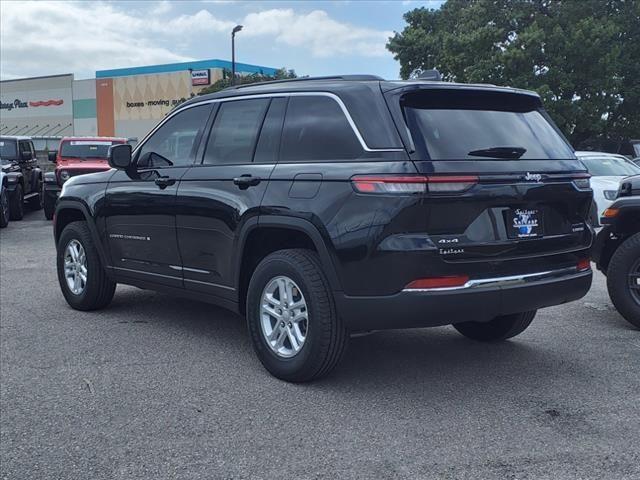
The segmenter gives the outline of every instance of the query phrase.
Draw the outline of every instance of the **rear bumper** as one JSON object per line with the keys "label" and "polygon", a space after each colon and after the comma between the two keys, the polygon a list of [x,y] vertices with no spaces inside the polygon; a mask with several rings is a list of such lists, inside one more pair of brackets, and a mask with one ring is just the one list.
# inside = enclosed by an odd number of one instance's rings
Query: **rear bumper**
{"label": "rear bumper", "polygon": [[592,270],[579,272],[563,269],[561,270],[523,276],[504,277],[471,282],[463,287],[427,290],[405,290],[395,295],[379,297],[351,297],[340,294],[335,295],[338,312],[344,320],[348,329],[354,331],[439,326],[468,321],[487,321],[497,316],[528,311],[561,304],[582,298],[589,291],[592,281]]}

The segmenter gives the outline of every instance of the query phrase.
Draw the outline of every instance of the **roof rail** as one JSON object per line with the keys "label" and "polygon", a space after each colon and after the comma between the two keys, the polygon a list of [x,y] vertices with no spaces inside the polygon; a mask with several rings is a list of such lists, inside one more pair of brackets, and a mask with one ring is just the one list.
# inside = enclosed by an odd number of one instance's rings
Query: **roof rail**
{"label": "roof rail", "polygon": [[361,74],[355,74],[353,75],[321,76],[315,77],[302,77],[298,78],[277,80],[251,83],[227,87],[223,90],[238,89],[260,85],[269,85],[274,84],[295,82],[316,81],[336,80],[351,81],[383,81],[383,78],[375,75]]}

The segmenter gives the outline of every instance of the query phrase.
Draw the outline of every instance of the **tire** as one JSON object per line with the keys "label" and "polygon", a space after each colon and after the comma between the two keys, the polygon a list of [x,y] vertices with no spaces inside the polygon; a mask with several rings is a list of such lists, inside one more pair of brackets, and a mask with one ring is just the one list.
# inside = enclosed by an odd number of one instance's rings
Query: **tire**
{"label": "tire", "polygon": [[48,197],[49,196],[44,196],[43,204],[45,217],[48,220],[52,220],[54,215],[55,209],[55,203],[51,201]]}
{"label": "tire", "polygon": [[531,323],[535,316],[537,311],[532,311],[500,316],[497,317],[488,322],[466,322],[454,324],[453,327],[460,333],[466,337],[474,340],[486,342],[493,342],[505,340],[516,336],[523,332]]}
{"label": "tire", "polygon": [[4,228],[9,224],[10,215],[9,194],[6,187],[2,187],[0,195],[0,228]]}
{"label": "tire", "polygon": [[[63,294],[68,304],[73,308],[77,310],[87,311],[100,309],[106,307],[111,301],[114,295],[116,284],[107,277],[104,267],[101,262],[98,252],[86,222],[76,221],[66,226],[60,236],[57,246],[57,270],[59,283]],[[67,282],[65,275],[65,257],[67,246],[74,241],[79,243],[84,251],[86,259],[86,280],[85,285],[81,293],[74,293]]]}
{"label": "tire", "polygon": [[598,213],[598,209],[595,201],[592,201],[588,221],[591,225],[592,227],[596,228],[600,227],[599,217]]}
{"label": "tire", "polygon": [[[250,281],[247,298],[247,318],[248,328],[255,352],[265,368],[275,377],[291,382],[305,382],[317,379],[330,373],[340,361],[346,349],[348,338],[348,333],[337,313],[329,284],[323,272],[320,260],[316,253],[309,250],[299,249],[276,251],[262,260],[255,270]],[[276,352],[267,339],[261,310],[263,294],[276,278],[286,278],[295,283],[294,290],[306,303],[306,319],[305,338],[301,345],[300,350],[287,358]],[[267,316],[265,321],[274,323],[274,330],[279,321],[274,317]],[[282,349],[293,345],[289,335],[289,340],[285,339]],[[299,325],[300,332],[303,325]]]}
{"label": "tire", "polygon": [[18,183],[12,195],[10,195],[10,220],[22,220],[24,215],[24,194],[22,184]]}
{"label": "tire", "polygon": [[28,200],[29,208],[32,210],[39,210],[43,208],[43,186],[42,181],[38,180],[37,189],[39,195],[32,197]]}
{"label": "tire", "polygon": [[636,233],[621,244],[614,253],[609,263],[607,271],[607,286],[610,297],[615,307],[626,320],[637,328],[640,328],[640,289],[632,291],[631,284],[631,279],[628,275],[635,274],[640,275],[640,233]]}

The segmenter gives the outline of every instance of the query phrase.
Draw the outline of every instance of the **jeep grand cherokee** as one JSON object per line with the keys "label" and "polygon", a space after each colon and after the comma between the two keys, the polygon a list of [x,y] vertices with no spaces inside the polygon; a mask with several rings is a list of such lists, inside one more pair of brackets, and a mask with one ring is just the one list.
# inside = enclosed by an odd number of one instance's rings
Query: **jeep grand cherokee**
{"label": "jeep grand cherokee", "polygon": [[268,372],[287,381],[307,381],[331,372],[343,354],[350,332],[453,324],[462,335],[480,341],[501,341],[526,330],[538,309],[578,299],[586,294],[593,279],[588,256],[593,234],[587,222],[592,196],[587,171],[542,107],[538,94],[510,88],[425,81],[386,81],[368,75],[293,80],[237,87],[189,100],[175,109],[132,151],[130,145],[116,145],[109,149],[110,171],[71,178],[64,184],[54,222],[59,282],[65,298],[74,309],[91,310],[108,306],[118,282],[220,304],[246,316],[254,349]]}

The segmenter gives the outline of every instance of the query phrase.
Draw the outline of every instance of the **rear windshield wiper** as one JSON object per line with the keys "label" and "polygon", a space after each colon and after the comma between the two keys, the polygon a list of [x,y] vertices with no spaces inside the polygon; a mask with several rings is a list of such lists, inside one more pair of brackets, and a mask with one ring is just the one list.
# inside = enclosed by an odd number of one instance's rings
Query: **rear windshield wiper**
{"label": "rear windshield wiper", "polygon": [[493,147],[489,148],[469,151],[467,155],[471,156],[486,157],[491,157],[505,159],[517,159],[521,157],[526,151],[526,149],[521,147]]}

